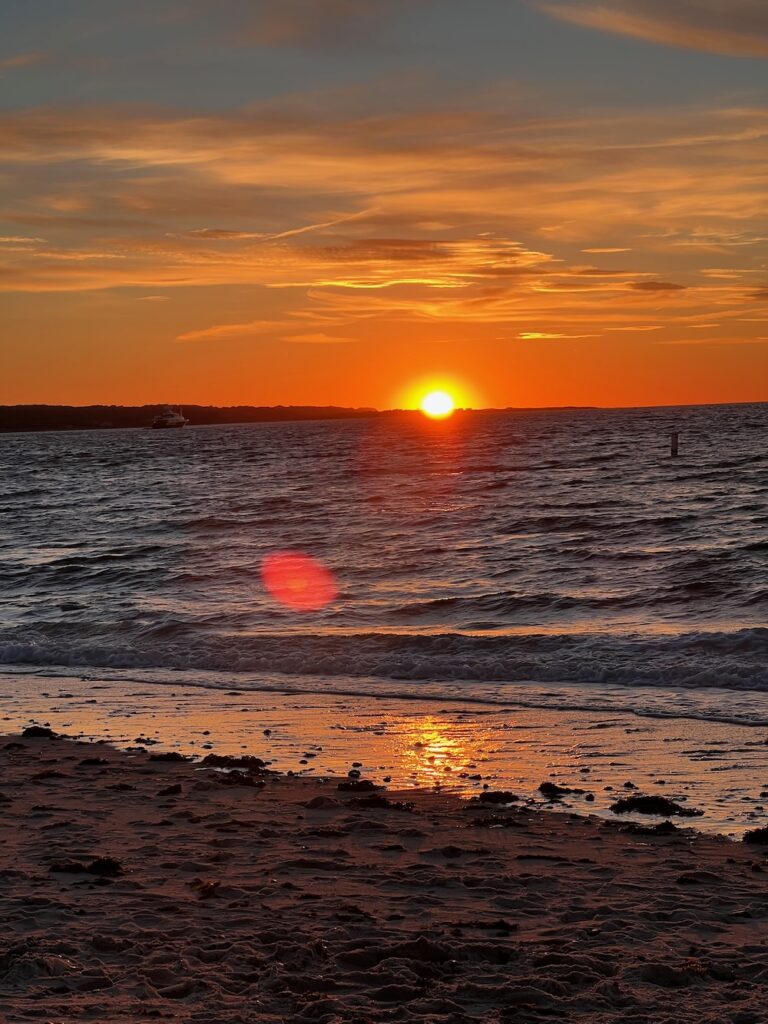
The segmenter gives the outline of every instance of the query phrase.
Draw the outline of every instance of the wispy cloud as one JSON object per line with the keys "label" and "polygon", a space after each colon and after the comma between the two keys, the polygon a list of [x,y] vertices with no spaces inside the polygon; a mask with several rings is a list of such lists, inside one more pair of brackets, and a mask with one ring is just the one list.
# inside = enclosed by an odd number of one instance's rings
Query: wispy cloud
{"label": "wispy cloud", "polygon": [[521,332],[518,336],[523,340],[538,340],[583,339],[595,337],[598,335],[590,334],[573,334],[546,332]]}
{"label": "wispy cloud", "polygon": [[254,240],[273,241],[316,232],[335,227],[348,222],[364,218],[373,211],[364,210],[355,213],[316,223],[286,229],[282,231],[272,233],[218,228],[196,228],[174,236],[211,241],[233,241]]}
{"label": "wispy cloud", "polygon": [[291,343],[310,344],[344,344],[352,342],[354,339],[347,337],[340,337],[332,336],[322,332],[316,332],[312,333],[308,333],[289,335],[284,336],[284,340]]}
{"label": "wispy cloud", "polygon": [[555,0],[537,4],[540,8],[555,16],[579,25],[630,36],[661,44],[735,56],[768,57],[768,5],[762,0],[610,0]]}
{"label": "wispy cloud", "polygon": [[606,329],[610,331],[627,332],[631,333],[636,332],[648,332],[661,330],[663,329],[662,325],[625,325],[623,326],[608,326]]}
{"label": "wispy cloud", "polygon": [[0,58],[0,72],[22,69],[38,65],[49,61],[49,56],[46,52],[36,51],[11,55],[4,58]]}
{"label": "wispy cloud", "polygon": [[768,343],[768,338],[730,339],[716,339],[692,338],[690,339],[681,339],[661,341],[654,343],[660,346],[688,346],[690,345],[700,347],[726,347],[748,345],[764,345]]}
{"label": "wispy cloud", "polygon": [[405,0],[280,0],[280,2],[256,3],[256,13],[246,36],[259,45],[293,47],[305,49],[342,49],[378,41],[387,22],[397,16],[405,5]]}
{"label": "wispy cloud", "polygon": [[685,286],[671,282],[654,280],[655,281],[643,281],[631,282],[630,287],[637,291],[649,292],[653,293],[676,292],[685,290]]}
{"label": "wispy cloud", "polygon": [[286,325],[284,321],[257,320],[249,322],[213,325],[205,328],[188,331],[177,336],[176,340],[180,342],[189,342],[219,340],[228,340],[253,337],[273,334],[277,331],[284,329]]}

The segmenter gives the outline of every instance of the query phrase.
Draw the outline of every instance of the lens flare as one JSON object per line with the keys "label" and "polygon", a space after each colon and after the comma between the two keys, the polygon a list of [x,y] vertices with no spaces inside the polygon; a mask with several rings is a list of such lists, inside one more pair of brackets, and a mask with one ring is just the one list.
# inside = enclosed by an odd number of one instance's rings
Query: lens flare
{"label": "lens flare", "polygon": [[432,391],[423,397],[420,407],[422,412],[427,416],[434,419],[442,419],[450,416],[454,411],[455,407],[455,403],[451,395],[444,391]]}
{"label": "lens flare", "polygon": [[285,551],[268,555],[263,559],[261,567],[261,576],[267,591],[276,602],[291,610],[305,612],[316,611],[326,607],[337,597],[338,589],[333,574],[318,559],[300,552]]}

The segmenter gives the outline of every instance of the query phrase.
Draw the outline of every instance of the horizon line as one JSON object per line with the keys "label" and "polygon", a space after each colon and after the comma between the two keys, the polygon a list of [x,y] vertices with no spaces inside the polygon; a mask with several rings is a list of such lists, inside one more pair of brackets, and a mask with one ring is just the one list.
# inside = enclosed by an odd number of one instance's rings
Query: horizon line
{"label": "horizon line", "polygon": [[[404,407],[380,408],[373,406],[353,406],[330,404],[298,403],[265,405],[244,403],[225,404],[202,404],[195,402],[171,402],[160,401],[137,404],[94,402],[80,404],[44,402],[0,403],[0,410],[45,409],[77,410],[104,409],[138,410],[169,406],[176,408],[208,410],[228,410],[241,409],[270,411],[287,410],[330,410],[368,415],[384,415],[396,413],[420,413],[419,407]],[[482,413],[489,412],[579,410],[612,411],[658,408],[683,408],[735,406],[768,404],[768,397],[760,399],[731,401],[699,402],[655,403],[624,405],[570,404],[556,405],[484,406],[480,407],[464,406],[456,407],[453,413]]]}

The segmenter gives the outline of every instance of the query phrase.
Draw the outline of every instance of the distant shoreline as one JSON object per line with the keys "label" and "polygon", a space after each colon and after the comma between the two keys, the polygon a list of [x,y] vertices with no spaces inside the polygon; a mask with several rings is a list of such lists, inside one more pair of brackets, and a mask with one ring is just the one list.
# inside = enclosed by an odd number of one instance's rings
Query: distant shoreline
{"label": "distant shoreline", "polygon": [[[13,406],[0,406],[0,433],[21,432],[148,428],[166,406],[161,403],[141,406],[111,406],[107,405],[79,406],[27,405]],[[183,413],[191,425],[224,425],[241,423],[274,422],[331,419],[358,419],[379,415],[374,409],[347,409],[339,407],[282,406],[270,407],[241,406],[231,407],[200,406],[182,404]]]}
{"label": "distant shoreline", "polygon": [[[113,429],[139,429],[148,427],[165,406],[161,403],[137,406],[96,405],[78,406],[28,404],[26,405],[0,406],[0,433]],[[418,410],[359,408],[331,406],[236,406],[226,407],[181,404],[191,426],[224,425],[275,422],[290,422],[384,418],[396,416],[409,417],[420,415]],[[584,406],[520,407],[457,410],[457,414],[479,414],[570,412],[611,412],[647,409],[682,409],[702,407],[702,405],[682,405],[678,406],[638,406],[618,407]],[[738,402],[734,403],[702,403],[706,407],[719,408],[730,406],[761,405],[765,402]]]}

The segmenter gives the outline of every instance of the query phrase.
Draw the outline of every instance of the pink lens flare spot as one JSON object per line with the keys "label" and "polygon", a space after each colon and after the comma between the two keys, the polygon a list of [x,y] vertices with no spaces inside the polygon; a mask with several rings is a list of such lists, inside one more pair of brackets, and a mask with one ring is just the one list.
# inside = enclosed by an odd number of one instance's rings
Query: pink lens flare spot
{"label": "pink lens flare spot", "polygon": [[261,573],[264,584],[271,597],[278,603],[292,610],[305,612],[321,610],[334,601],[338,594],[338,589],[333,574],[317,559],[304,553],[287,551],[268,555],[262,560]]}

